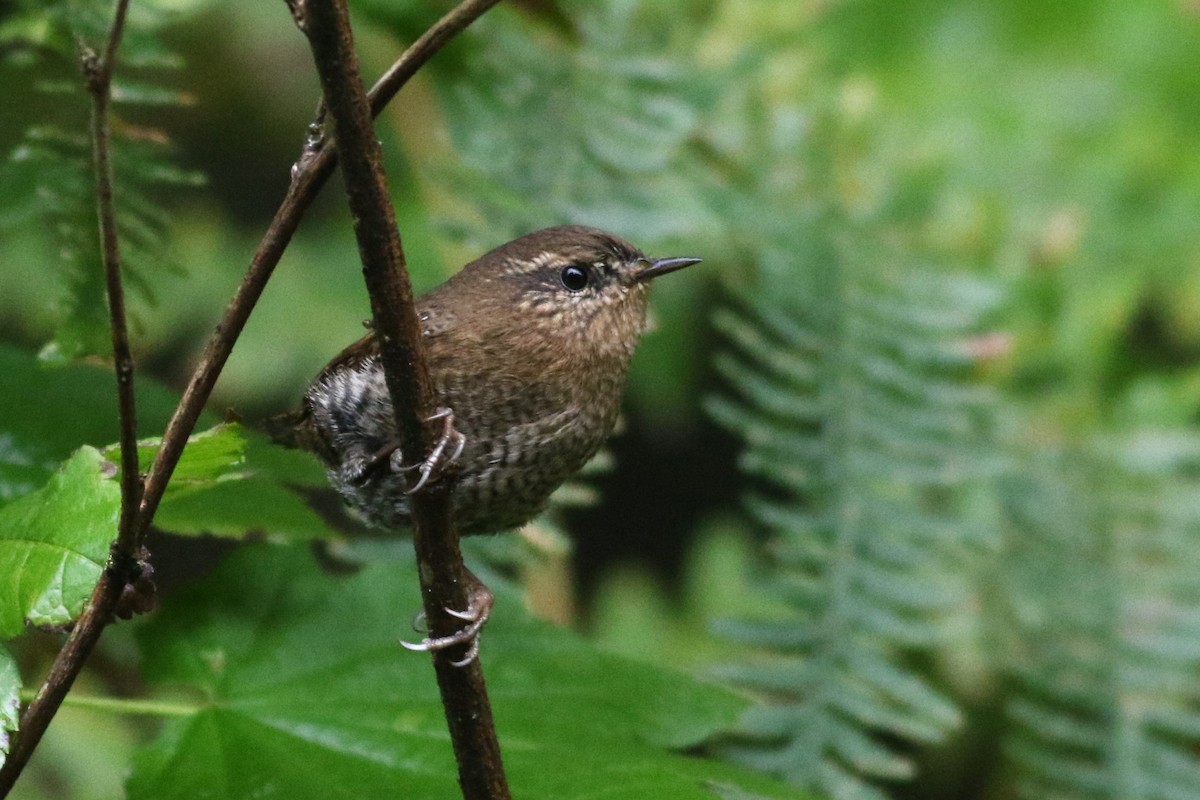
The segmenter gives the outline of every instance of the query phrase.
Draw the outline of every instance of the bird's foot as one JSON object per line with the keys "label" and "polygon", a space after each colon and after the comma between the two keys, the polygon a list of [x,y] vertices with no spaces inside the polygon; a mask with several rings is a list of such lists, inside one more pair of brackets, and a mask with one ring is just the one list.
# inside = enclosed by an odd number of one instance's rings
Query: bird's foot
{"label": "bird's foot", "polygon": [[[468,599],[468,607],[464,612],[448,608],[444,609],[445,613],[467,623],[462,628],[450,635],[438,637],[427,637],[418,644],[401,640],[400,644],[408,650],[427,652],[439,652],[455,646],[468,645],[466,653],[461,659],[451,660],[450,664],[456,667],[464,667],[475,661],[479,653],[479,641],[480,633],[490,614],[494,599],[492,592],[485,585],[468,572],[471,583]],[[413,626],[420,620],[423,615],[419,615]]]}
{"label": "bird's foot", "polygon": [[449,407],[440,407],[425,422],[443,421],[443,429],[433,448],[423,461],[409,465],[399,464],[401,456],[398,441],[392,440],[372,453],[354,466],[347,476],[348,482],[355,486],[362,486],[377,475],[381,470],[388,467],[399,472],[419,470],[419,479],[415,486],[407,490],[407,494],[413,494],[425,486],[436,474],[458,459],[465,447],[466,437],[454,427],[454,413]]}
{"label": "bird's foot", "polygon": [[[427,422],[443,421],[443,429],[436,443],[426,458],[418,464],[408,466],[403,469],[418,469],[419,478],[416,484],[407,490],[407,494],[414,494],[425,486],[434,474],[444,469],[460,457],[466,445],[466,437],[454,427],[454,412],[448,407],[438,407],[433,415],[427,418]],[[454,449],[448,451],[452,444]]]}
{"label": "bird's foot", "polygon": [[399,445],[398,441],[392,441],[380,448],[354,467],[353,471],[348,476],[348,482],[355,486],[361,486],[376,476],[381,470],[390,465],[393,456],[399,452]]}

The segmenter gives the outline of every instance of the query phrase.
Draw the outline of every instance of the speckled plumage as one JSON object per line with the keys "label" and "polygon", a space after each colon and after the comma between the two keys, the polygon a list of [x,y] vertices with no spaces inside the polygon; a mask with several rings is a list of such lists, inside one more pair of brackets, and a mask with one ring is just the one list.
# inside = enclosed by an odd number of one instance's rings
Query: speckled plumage
{"label": "speckled plumage", "polygon": [[[569,226],[533,232],[491,251],[418,300],[426,355],[437,404],[453,410],[454,426],[466,439],[456,465],[452,507],[461,534],[489,533],[520,526],[543,508],[550,494],[594,455],[613,429],[630,360],[645,326],[648,280],[697,259],[647,260],[638,249],[617,237],[592,228]],[[296,418],[296,442],[314,451],[325,462],[332,485],[373,525],[399,529],[409,526],[409,500],[399,467],[421,460],[394,452],[386,469],[367,469],[373,457],[395,445],[394,422],[374,334],[369,334],[334,358],[315,379]],[[566,269],[585,270],[588,284],[580,289],[567,288],[579,275]]]}

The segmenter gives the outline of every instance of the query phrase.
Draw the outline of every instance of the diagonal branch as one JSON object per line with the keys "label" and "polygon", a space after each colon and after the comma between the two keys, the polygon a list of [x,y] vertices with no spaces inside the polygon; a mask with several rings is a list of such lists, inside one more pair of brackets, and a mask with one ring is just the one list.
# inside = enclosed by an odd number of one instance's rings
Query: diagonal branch
{"label": "diagonal branch", "polygon": [[[386,381],[392,400],[401,453],[429,453],[435,437],[425,422],[433,410],[433,394],[422,350],[421,333],[401,243],[366,94],[360,78],[345,0],[306,0],[303,27],[309,38],[334,133],[366,282],[370,296]],[[459,770],[460,783],[465,800],[498,800],[509,796],[479,659],[455,667],[448,653],[440,652],[433,659]],[[432,637],[451,636],[461,623],[445,610],[467,608],[466,578],[450,513],[450,482],[443,479],[414,494],[411,499],[414,534],[425,608]]]}
{"label": "diagonal branch", "polygon": [[[105,570],[43,684],[22,715],[19,731],[0,770],[0,798],[5,797],[20,775],[113,613],[132,576],[136,577],[145,536],[186,443],[242,329],[306,211],[332,173],[338,159],[334,148],[322,143],[298,161],[289,190],[262,239],[243,280],[214,331],[164,435],[143,490],[135,460],[129,460],[126,442],[134,430],[132,362],[120,355],[128,350],[128,336],[123,323],[114,323],[114,354],[118,372],[119,404],[122,410],[122,481],[139,479],[140,513],[134,515],[126,510],[138,507],[124,487],[118,552],[133,554],[134,560],[121,559],[127,570]],[[377,115],[415,73],[447,43],[500,0],[464,0],[427,30],[400,57],[371,90],[371,112]],[[105,83],[109,82],[129,0],[119,0],[114,21],[115,36],[110,34],[103,57],[88,74],[90,90],[93,75],[105,70]],[[115,304],[110,291],[110,308],[119,307],[123,319],[123,292]],[[122,364],[127,364],[129,380],[122,381]],[[111,178],[107,190],[111,210]],[[124,344],[117,345],[118,327]]]}

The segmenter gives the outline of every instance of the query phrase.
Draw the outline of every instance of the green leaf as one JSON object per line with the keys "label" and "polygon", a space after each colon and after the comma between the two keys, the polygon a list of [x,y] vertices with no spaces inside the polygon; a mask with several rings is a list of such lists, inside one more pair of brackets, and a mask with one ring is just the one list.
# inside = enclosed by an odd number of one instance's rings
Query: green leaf
{"label": "green leaf", "polygon": [[[196,696],[194,712],[167,724],[160,737],[138,754],[128,786],[129,798],[248,798],[267,791],[299,797],[453,797],[457,791],[455,766],[429,658],[408,653],[397,644],[419,602],[416,572],[411,564],[373,564],[347,580],[321,574],[303,553],[256,545],[239,551],[205,582],[175,599],[170,608],[139,630],[147,680],[154,686],[188,690]],[[514,591],[501,589],[482,644],[488,684],[511,785],[522,798],[591,798],[601,786],[606,798],[712,798],[706,783],[734,786],[767,797],[798,797],[795,791],[733,766],[669,752],[666,748],[694,746],[733,722],[746,703],[728,691],[678,673],[597,652],[574,635],[527,618]]]}
{"label": "green leaf", "polygon": [[[316,460],[303,453],[273,445],[260,435],[238,424],[222,424],[190,436],[155,518],[155,527],[179,534],[204,534],[238,537],[252,531],[283,540],[330,536],[330,529],[290,486],[326,486],[324,475]],[[139,442],[139,462],[143,471],[149,468],[161,444],[161,438]],[[119,448],[113,444],[103,452],[110,461],[119,461]]]}
{"label": "green leaf", "polygon": [[82,447],[42,489],[0,509],[0,573],[8,577],[0,585],[0,637],[20,635],[27,621],[34,625],[61,626],[77,617],[100,574],[107,557],[109,545],[115,534],[120,503],[119,488],[105,473],[105,463],[97,449]]}
{"label": "green leaf", "polygon": [[251,475],[237,480],[215,482],[205,490],[165,498],[155,518],[155,526],[180,535],[204,534],[227,537],[241,537],[249,533],[262,534],[273,540],[285,540],[324,538],[332,535],[331,530],[319,516],[309,508],[297,494],[267,478]]}
{"label": "green leaf", "polygon": [[[210,429],[190,436],[173,474],[168,494],[180,495],[209,486],[215,481],[229,474],[243,462],[244,439],[239,435],[239,427],[232,425],[218,425]],[[144,472],[149,469],[161,444],[160,438],[138,442],[139,469]],[[120,447],[114,444],[104,449],[103,454],[110,461],[118,463],[120,459]]]}
{"label": "green leaf", "polygon": [[[0,371],[11,390],[0,392],[0,506],[42,487],[64,459],[84,443],[99,445],[115,440],[119,436],[114,374],[112,368],[86,364],[52,367],[40,362],[34,355],[0,344]],[[141,429],[161,430],[175,407],[177,396],[151,381],[139,380],[137,384],[138,418]]]}
{"label": "green leaf", "polygon": [[9,751],[10,743],[10,734],[18,729],[20,710],[20,696],[21,680],[16,663],[11,654],[6,648],[0,645],[0,765],[2,765]]}
{"label": "green leaf", "polygon": [[[154,522],[158,528],[184,534],[208,533],[237,537],[251,530],[287,539],[329,536],[329,528],[290,487],[325,486],[324,472],[312,456],[275,446],[258,433],[239,425],[220,425],[190,438]],[[0,393],[0,507],[43,486],[63,459],[82,444],[112,442],[118,434],[114,375],[110,367],[83,364],[49,367],[30,354],[0,344],[0,372],[22,390]],[[163,429],[176,404],[177,395],[149,381],[137,382],[138,418],[141,429]],[[140,444],[139,461],[144,471],[150,466],[161,439],[146,439]],[[106,460],[119,463],[119,449],[113,444],[102,451]]]}

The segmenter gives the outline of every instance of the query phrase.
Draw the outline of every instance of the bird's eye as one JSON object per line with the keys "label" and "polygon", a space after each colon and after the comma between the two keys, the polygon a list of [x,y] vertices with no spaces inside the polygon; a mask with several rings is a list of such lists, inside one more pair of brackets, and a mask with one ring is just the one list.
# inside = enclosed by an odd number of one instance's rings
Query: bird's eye
{"label": "bird's eye", "polygon": [[564,287],[570,291],[575,292],[580,291],[587,286],[589,279],[589,274],[586,268],[572,265],[564,268],[560,274],[560,279]]}

